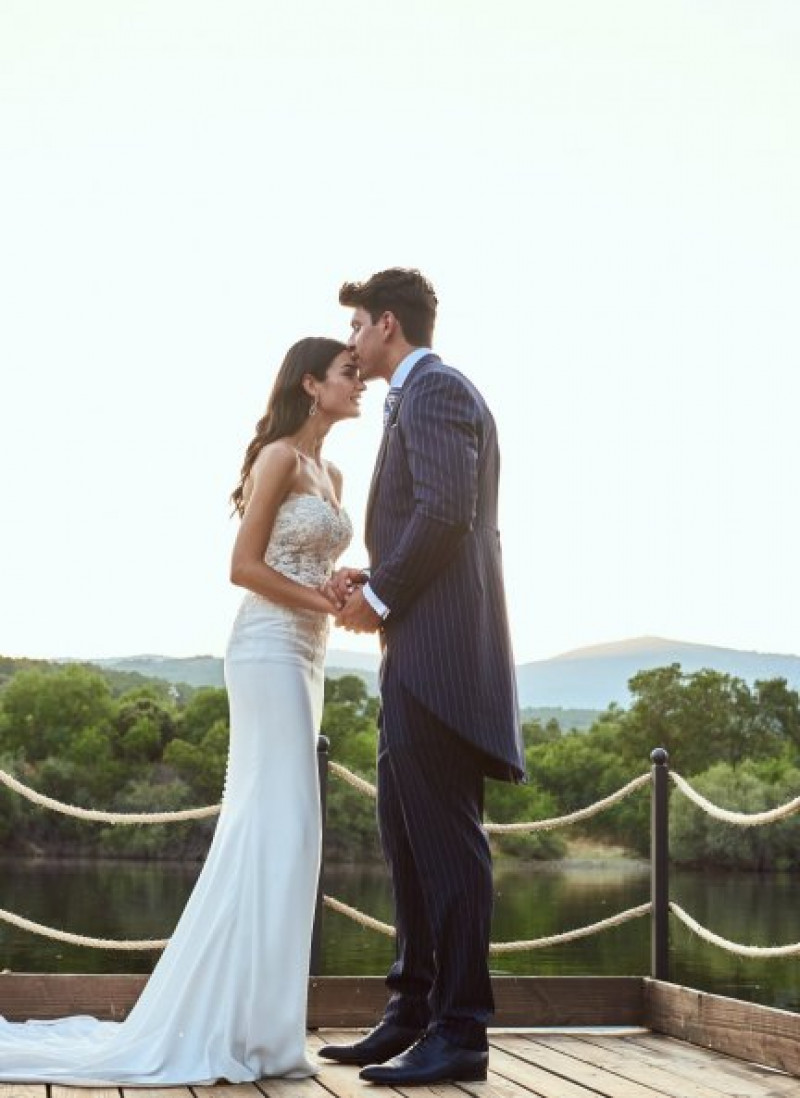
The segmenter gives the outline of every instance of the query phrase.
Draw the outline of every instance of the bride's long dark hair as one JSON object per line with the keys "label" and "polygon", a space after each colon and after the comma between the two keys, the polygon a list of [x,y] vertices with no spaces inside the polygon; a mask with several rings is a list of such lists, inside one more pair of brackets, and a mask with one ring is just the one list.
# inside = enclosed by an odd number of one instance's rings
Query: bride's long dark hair
{"label": "bride's long dark hair", "polygon": [[234,511],[241,515],[244,511],[244,486],[259,452],[269,443],[296,433],[308,417],[313,401],[302,385],[304,375],[309,375],[323,382],[332,361],[347,348],[344,343],[327,337],[307,337],[294,344],[287,353],[277,374],[265,413],[256,425],[255,434],[246,450],[239,481],[230,498]]}

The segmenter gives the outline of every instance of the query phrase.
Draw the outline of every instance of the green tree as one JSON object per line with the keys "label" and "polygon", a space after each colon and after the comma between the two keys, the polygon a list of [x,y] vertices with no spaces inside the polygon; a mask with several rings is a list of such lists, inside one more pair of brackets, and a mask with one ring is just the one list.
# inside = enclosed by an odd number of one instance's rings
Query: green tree
{"label": "green tree", "polygon": [[229,721],[229,709],[227,692],[220,688],[208,687],[199,689],[195,692],[181,714],[176,733],[184,741],[199,744],[214,725],[221,721],[228,727]]}
{"label": "green tree", "polygon": [[103,736],[111,736],[113,731],[114,704],[110,689],[101,675],[76,665],[70,665],[50,673],[37,670],[23,671],[14,676],[3,689],[0,699],[2,703],[2,720],[0,724],[0,751],[21,752],[27,761],[35,761],[63,753],[73,739],[91,728]]}
{"label": "green tree", "polygon": [[[717,820],[678,793],[673,792],[670,808],[670,849],[673,860],[678,863],[727,869],[772,870],[797,868],[800,864],[800,815],[796,814],[777,823],[745,827]],[[774,764],[748,761],[737,767],[725,762],[718,763],[693,779],[692,786],[710,801],[721,807],[750,814],[773,808],[795,798],[800,788],[800,770],[787,767],[776,781]]]}
{"label": "green tree", "polygon": [[175,735],[178,713],[174,700],[168,695],[148,685],[127,692],[118,699],[115,723],[117,734],[116,748],[120,756],[133,762],[153,762],[159,759],[164,748]]}
{"label": "green tree", "polygon": [[621,723],[622,733],[621,747],[627,759],[645,760],[653,747],[662,746],[669,752],[672,765],[686,775],[699,773],[721,758],[737,766],[746,758],[763,758],[780,752],[800,721],[796,694],[764,682],[754,692],[739,678],[708,669],[689,674],[682,673],[679,663],[668,667],[640,672],[628,682],[634,701]]}
{"label": "green tree", "polygon": [[172,740],[164,752],[163,762],[173,768],[202,803],[192,806],[199,807],[219,801],[222,795],[227,760],[229,736],[227,722],[219,718],[205,733],[198,744],[179,738]]}

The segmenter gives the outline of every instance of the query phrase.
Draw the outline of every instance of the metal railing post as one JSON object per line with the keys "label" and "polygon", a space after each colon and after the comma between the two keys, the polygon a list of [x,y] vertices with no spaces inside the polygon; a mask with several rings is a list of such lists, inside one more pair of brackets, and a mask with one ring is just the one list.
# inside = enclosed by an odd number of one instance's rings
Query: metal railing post
{"label": "metal railing post", "polygon": [[669,785],[668,754],[664,748],[658,747],[651,752],[652,767],[651,812],[651,896],[652,906],[651,929],[651,975],[654,979],[669,980],[669,855],[668,832]]}
{"label": "metal railing post", "polygon": [[330,741],[326,736],[320,734],[317,743],[317,755],[322,831],[321,861],[315,909],[310,957],[310,976],[321,976],[322,928],[323,906],[326,826],[329,751]]}

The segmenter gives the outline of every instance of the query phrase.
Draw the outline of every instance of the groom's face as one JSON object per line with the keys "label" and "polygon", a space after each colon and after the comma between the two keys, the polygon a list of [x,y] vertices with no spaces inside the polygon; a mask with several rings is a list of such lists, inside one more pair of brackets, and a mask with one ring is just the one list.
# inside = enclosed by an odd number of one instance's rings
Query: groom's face
{"label": "groom's face", "polygon": [[362,380],[369,381],[385,375],[386,343],[380,316],[374,324],[368,311],[360,306],[354,309],[351,319],[351,333],[347,344],[359,369]]}

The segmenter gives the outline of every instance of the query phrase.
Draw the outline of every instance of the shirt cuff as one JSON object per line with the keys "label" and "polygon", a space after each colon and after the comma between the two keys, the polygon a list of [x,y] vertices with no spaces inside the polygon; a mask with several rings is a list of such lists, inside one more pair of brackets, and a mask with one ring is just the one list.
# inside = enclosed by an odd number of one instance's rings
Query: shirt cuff
{"label": "shirt cuff", "polygon": [[362,588],[363,595],[374,611],[384,620],[388,617],[390,610],[381,600],[367,583]]}

